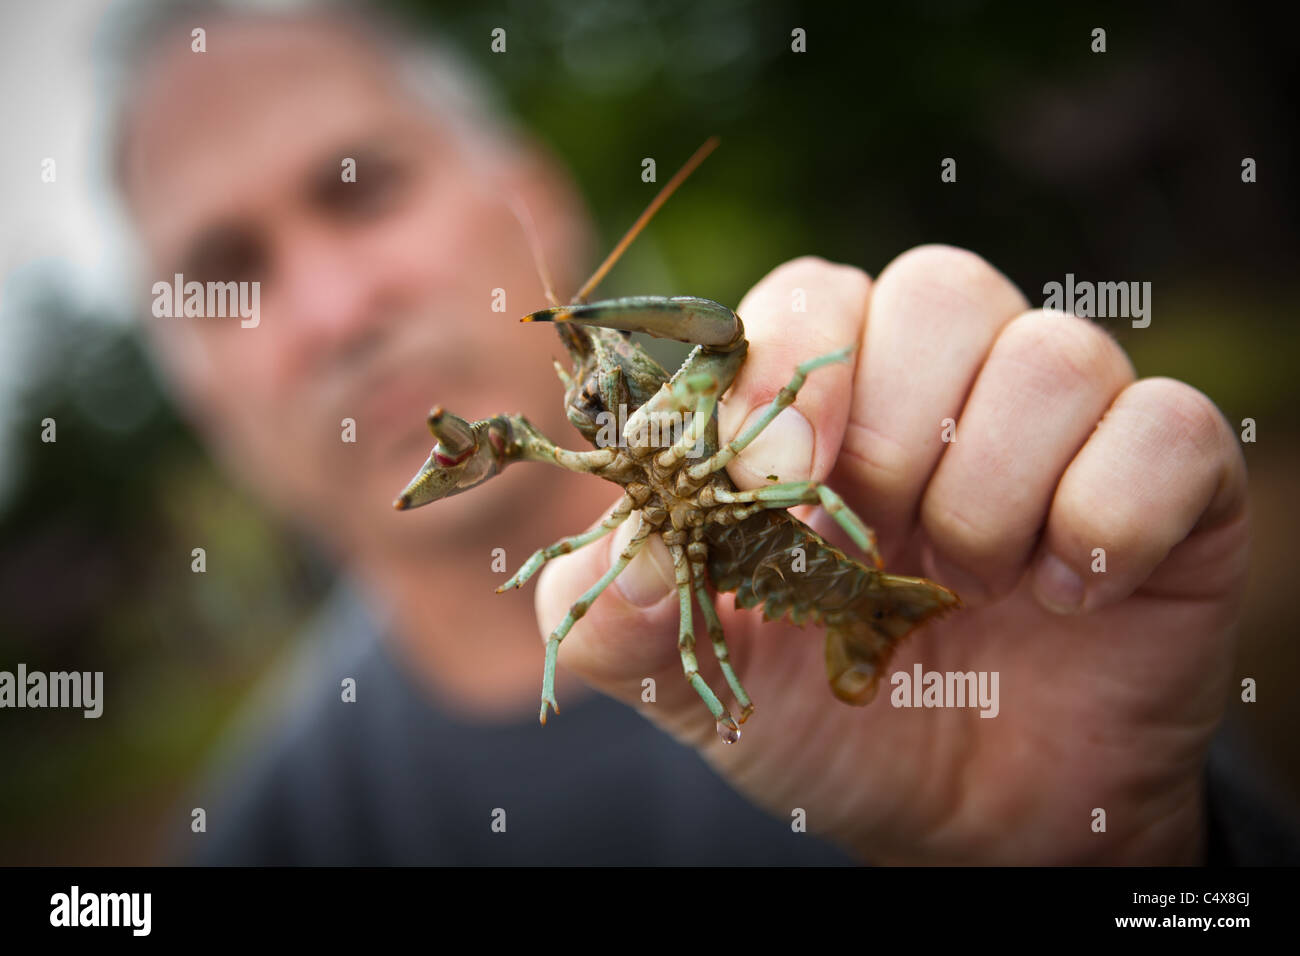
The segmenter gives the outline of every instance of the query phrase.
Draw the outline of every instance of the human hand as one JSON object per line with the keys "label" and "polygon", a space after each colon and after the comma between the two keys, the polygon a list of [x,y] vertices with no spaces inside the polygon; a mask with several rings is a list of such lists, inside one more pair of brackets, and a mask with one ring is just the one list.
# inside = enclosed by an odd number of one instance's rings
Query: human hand
{"label": "human hand", "polygon": [[[1224,710],[1249,539],[1244,462],[1234,434],[1210,400],[1188,385],[1168,379],[1140,380],[1118,345],[1096,324],[1059,313],[1035,311],[1007,279],[970,251],[927,245],[901,255],[873,282],[860,270],[806,257],[780,266],[753,289],[738,308],[750,341],[749,357],[719,410],[724,442],[767,405],[800,362],[857,342],[855,358],[814,371],[789,409],[727,469],[740,489],[762,487],[773,472],[784,481],[825,480],[876,533],[889,572],[926,575],[958,592],[966,607],[921,628],[898,647],[873,702],[862,709],[836,701],[827,686],[819,628],[801,629],[717,602],[734,667],[757,707],[739,744],[722,744],[698,696],[682,677],[671,560],[657,536],[576,625],[561,647],[559,662],[594,686],[629,703],[706,757],[738,790],[782,819],[802,807],[811,828],[876,863],[1193,863],[1204,857],[1202,778],[1207,743]],[[976,708],[894,707],[889,676],[919,663],[924,672],[998,672],[999,710],[989,719]],[[630,522],[609,540],[550,563],[540,576],[536,609],[545,635],[630,538]],[[701,675],[715,688],[726,688],[702,642]],[[829,539],[839,532],[819,509],[803,519]],[[807,292],[807,314],[790,312],[795,288]],[[656,701],[640,703],[646,677],[656,681]],[[944,418],[955,421],[956,442],[942,441]],[[1094,832],[1094,808],[1106,811],[1106,830]],[[1105,573],[1093,572],[1097,548],[1105,549]]]}

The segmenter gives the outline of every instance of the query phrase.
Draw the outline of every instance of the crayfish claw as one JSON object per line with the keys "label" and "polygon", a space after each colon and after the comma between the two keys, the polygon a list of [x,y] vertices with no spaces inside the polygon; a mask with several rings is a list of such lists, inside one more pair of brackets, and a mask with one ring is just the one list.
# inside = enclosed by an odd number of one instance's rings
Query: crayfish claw
{"label": "crayfish claw", "polygon": [[473,450],[478,445],[478,439],[470,422],[444,410],[443,406],[435,406],[431,411],[428,418],[428,427],[439,443],[439,449],[445,457],[458,458]]}

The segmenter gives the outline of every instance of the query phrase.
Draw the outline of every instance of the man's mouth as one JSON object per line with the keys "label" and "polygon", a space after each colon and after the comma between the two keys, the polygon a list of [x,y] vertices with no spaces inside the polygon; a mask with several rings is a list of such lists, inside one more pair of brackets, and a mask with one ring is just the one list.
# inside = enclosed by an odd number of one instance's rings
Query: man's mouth
{"label": "man's mouth", "polygon": [[365,352],[353,351],[341,364],[321,373],[322,406],[333,411],[337,428],[347,427],[341,423],[348,418],[355,420],[355,442],[371,444],[380,457],[388,457],[415,444],[432,446],[433,440],[425,424],[429,409],[440,401],[451,403],[471,389],[474,377],[468,367],[449,358],[462,353],[430,338],[427,323],[395,329],[391,335],[376,338]]}
{"label": "man's mouth", "polygon": [[432,402],[428,383],[419,381],[412,375],[399,375],[370,388],[360,399],[357,417],[358,430],[365,430],[384,437],[402,432],[424,431],[424,419]]}

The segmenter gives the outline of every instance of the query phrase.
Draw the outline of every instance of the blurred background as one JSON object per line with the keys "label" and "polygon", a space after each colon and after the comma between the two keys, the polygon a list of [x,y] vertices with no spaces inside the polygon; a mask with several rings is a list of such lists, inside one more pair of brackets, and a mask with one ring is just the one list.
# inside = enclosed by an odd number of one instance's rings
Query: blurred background
{"label": "blurred background", "polygon": [[[1259,702],[1228,708],[1244,748],[1257,757],[1267,784],[1300,806],[1300,697],[1291,690],[1300,662],[1292,594],[1300,511],[1294,504],[1300,433],[1292,364],[1300,353],[1292,283],[1297,259],[1295,35],[1244,9],[1089,7],[928,1],[863,15],[777,2],[552,2],[411,3],[395,6],[437,31],[479,69],[510,112],[572,170],[609,247],[657,188],[631,179],[643,156],[657,157],[661,180],[713,132],[724,145],[655,221],[603,288],[611,294],[694,294],[732,304],[775,263],[809,252],[876,272],[903,249],[928,241],[976,249],[1041,304],[1043,283],[1065,279],[1152,282],[1151,327],[1101,319],[1131,353],[1140,375],[1175,375],[1208,393],[1234,425],[1253,417],[1258,441],[1246,445],[1257,536],[1236,676],[1258,679]],[[115,5],[67,0],[2,8],[0,23],[3,218],[0,240],[0,668],[112,672],[115,705],[93,722],[70,710],[0,710],[0,863],[144,863],[158,860],[173,804],[258,678],[292,642],[331,581],[331,570],[310,545],[275,525],[217,470],[175,417],[133,330],[133,311],[148,307],[122,286],[105,197],[91,170],[102,114],[93,49],[111,27]],[[195,540],[223,559],[192,575],[188,555]],[[41,183],[41,160],[57,156],[58,181]],[[490,52],[493,28],[507,29],[508,54]],[[957,183],[940,183],[942,158],[957,159]],[[57,419],[58,443],[41,443],[41,420]],[[1243,158],[1257,160],[1258,183],[1241,182]],[[1107,53],[1090,52],[1094,27],[1106,29]],[[793,28],[806,30],[807,53],[791,52]]]}

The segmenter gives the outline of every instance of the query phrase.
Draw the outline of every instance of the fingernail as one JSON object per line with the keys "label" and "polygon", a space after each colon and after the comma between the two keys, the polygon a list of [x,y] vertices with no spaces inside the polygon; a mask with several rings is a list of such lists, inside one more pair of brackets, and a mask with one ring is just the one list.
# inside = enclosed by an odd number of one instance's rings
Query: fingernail
{"label": "fingernail", "polygon": [[1074,570],[1050,552],[1042,557],[1035,568],[1033,587],[1036,597],[1043,606],[1054,613],[1067,615],[1077,613],[1082,606],[1085,593],[1084,583]]}
{"label": "fingernail", "polygon": [[[675,574],[670,553],[658,534],[652,534],[629,564],[615,580],[614,585],[628,602],[639,607],[649,607],[657,603],[675,589]],[[638,522],[634,516],[617,529],[608,548],[611,564],[617,559],[635,533]]]}
{"label": "fingernail", "polygon": [[[735,461],[732,466],[742,470],[759,484],[770,484],[769,476],[775,475],[780,482],[807,481],[811,474],[814,439],[812,427],[806,418],[792,406],[784,408]],[[765,413],[767,405],[752,411],[737,435],[742,434]]]}

